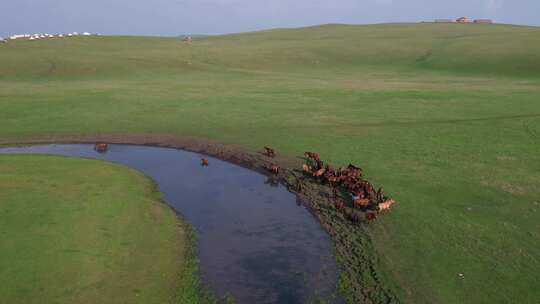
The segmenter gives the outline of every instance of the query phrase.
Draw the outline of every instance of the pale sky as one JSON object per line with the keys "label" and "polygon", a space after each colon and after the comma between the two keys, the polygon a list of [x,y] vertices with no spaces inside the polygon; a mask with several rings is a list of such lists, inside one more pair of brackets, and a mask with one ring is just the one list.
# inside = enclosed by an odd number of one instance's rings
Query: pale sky
{"label": "pale sky", "polygon": [[502,23],[540,26],[540,0],[144,0],[2,0],[0,4],[0,36],[28,33],[62,33],[75,31],[82,32],[86,31],[107,35],[145,35],[174,36],[182,34],[213,34],[241,32],[280,27],[296,27],[329,23],[367,24],[374,23],[428,21],[439,18],[454,18],[462,16],[473,18],[490,18]]}

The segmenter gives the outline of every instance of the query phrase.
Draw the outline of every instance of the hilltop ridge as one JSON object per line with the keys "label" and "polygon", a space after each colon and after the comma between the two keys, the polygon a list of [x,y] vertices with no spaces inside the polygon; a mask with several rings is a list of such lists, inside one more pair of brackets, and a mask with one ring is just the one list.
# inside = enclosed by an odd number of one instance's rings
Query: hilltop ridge
{"label": "hilltop ridge", "polygon": [[[447,73],[498,76],[536,77],[540,75],[540,28],[504,25],[419,23],[415,24],[340,25],[324,25],[305,28],[268,30],[255,32],[214,36],[196,37],[192,45],[187,46],[177,38],[133,37],[80,37],[67,40],[35,41],[23,41],[2,45],[0,63],[0,79],[14,77],[31,78],[44,73],[51,77],[104,77],[115,74],[138,75],[141,71],[176,73],[195,69],[223,71],[229,69],[251,70],[265,72],[293,70],[297,72],[320,69],[329,70],[354,71],[371,70],[443,72]],[[53,61],[55,66],[52,74],[48,72]]]}

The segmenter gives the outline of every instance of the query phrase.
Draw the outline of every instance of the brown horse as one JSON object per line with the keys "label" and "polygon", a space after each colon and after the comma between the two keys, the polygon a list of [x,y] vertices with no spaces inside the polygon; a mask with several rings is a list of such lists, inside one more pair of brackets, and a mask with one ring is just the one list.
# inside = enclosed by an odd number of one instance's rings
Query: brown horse
{"label": "brown horse", "polygon": [[370,213],[366,213],[366,220],[371,221],[373,221],[377,219],[377,213],[369,212]]}
{"label": "brown horse", "polygon": [[300,178],[296,177],[296,191],[298,192],[302,192],[303,190],[303,178]]}
{"label": "brown horse", "polygon": [[326,169],[324,168],[321,169],[313,173],[314,178],[315,177],[319,177],[323,176],[326,171]]}
{"label": "brown horse", "polygon": [[264,156],[265,155],[269,157],[274,158],[276,154],[274,149],[265,146],[264,148],[265,150]]}
{"label": "brown horse", "polygon": [[272,172],[274,174],[279,174],[280,169],[279,166],[272,164],[272,166],[271,164],[269,168],[268,168],[270,172]]}
{"label": "brown horse", "polygon": [[103,153],[107,152],[108,148],[108,144],[104,143],[96,143],[94,148],[96,152],[101,153]]}
{"label": "brown horse", "polygon": [[304,155],[309,158],[316,160],[320,159],[320,157],[318,153],[312,152],[305,152]]}
{"label": "brown horse", "polygon": [[369,199],[365,198],[357,198],[353,200],[354,205],[361,208],[366,207],[369,205]]}
{"label": "brown horse", "polygon": [[376,196],[377,202],[382,203],[380,202],[384,202],[384,191],[382,187],[377,191]]}
{"label": "brown horse", "polygon": [[305,164],[301,167],[303,167],[303,171],[307,173],[312,174],[313,172],[313,171],[312,167],[306,164]]}
{"label": "brown horse", "polygon": [[337,210],[343,210],[345,207],[345,203],[340,199],[336,199],[335,202],[335,206]]}

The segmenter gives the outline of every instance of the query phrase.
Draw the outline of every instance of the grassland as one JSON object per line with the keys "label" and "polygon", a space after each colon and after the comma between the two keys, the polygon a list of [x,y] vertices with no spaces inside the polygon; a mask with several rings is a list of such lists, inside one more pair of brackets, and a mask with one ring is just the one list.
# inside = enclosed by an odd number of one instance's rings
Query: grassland
{"label": "grassland", "polygon": [[177,39],[138,37],[89,37],[60,40],[9,43],[0,47],[0,141],[20,141],[52,135],[148,133],[197,136],[242,146],[250,152],[269,144],[292,159],[305,150],[315,150],[336,164],[359,163],[371,179],[399,201],[399,207],[369,228],[378,262],[376,270],[381,281],[408,303],[537,303],[540,298],[537,282],[540,261],[540,28],[503,25],[467,25],[426,23],[362,26],[330,25],[300,29],[278,30],[196,39],[191,46]]}
{"label": "grassland", "polygon": [[0,162],[0,302],[17,304],[44,303],[200,303],[201,298],[197,279],[194,274],[197,267],[195,258],[191,251],[190,230],[177,220],[175,213],[161,201],[151,181],[139,173],[120,166],[95,161],[45,156],[10,156],[2,155]]}

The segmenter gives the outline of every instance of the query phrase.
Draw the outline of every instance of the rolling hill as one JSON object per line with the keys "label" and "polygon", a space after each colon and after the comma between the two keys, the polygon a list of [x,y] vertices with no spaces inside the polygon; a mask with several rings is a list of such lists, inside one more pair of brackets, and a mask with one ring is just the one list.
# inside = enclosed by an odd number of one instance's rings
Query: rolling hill
{"label": "rolling hill", "polygon": [[532,303],[540,301],[537,279],[540,262],[540,28],[505,25],[423,23],[419,24],[345,25],[327,25],[297,29],[280,29],[194,39],[193,44],[186,44],[177,38],[134,37],[80,37],[62,40],[18,41],[0,45],[0,142],[20,142],[41,137],[86,134],[170,134],[205,138],[241,146],[249,152],[269,144],[291,159],[307,150],[314,150],[336,164],[358,163],[377,184],[383,185],[387,193],[398,200],[398,207],[370,227],[369,237],[373,244],[377,279],[407,303]]}

